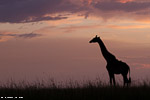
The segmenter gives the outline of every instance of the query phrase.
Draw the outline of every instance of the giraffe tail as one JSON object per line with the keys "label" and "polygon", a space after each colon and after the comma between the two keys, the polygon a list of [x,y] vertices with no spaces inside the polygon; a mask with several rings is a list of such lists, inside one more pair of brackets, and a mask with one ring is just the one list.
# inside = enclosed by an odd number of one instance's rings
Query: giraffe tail
{"label": "giraffe tail", "polygon": [[130,71],[130,67],[129,69],[129,78],[128,83],[131,83]]}

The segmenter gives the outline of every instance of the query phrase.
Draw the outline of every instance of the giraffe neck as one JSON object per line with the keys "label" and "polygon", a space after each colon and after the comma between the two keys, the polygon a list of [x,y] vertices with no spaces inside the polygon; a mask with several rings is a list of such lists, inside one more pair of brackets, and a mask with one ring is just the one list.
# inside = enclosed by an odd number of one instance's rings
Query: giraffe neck
{"label": "giraffe neck", "polygon": [[100,47],[101,51],[102,54],[106,61],[109,62],[116,60],[116,57],[108,51],[103,42],[100,38],[98,42],[98,43]]}

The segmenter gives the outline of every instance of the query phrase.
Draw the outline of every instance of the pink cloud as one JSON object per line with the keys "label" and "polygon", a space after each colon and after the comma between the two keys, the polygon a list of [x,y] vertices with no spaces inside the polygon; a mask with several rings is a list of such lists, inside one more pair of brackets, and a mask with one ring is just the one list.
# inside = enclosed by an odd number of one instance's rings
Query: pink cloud
{"label": "pink cloud", "polygon": [[29,38],[33,38],[41,36],[41,34],[35,33],[25,33],[19,34],[16,32],[4,31],[0,31],[0,42],[2,42],[15,38],[25,38],[23,39]]}
{"label": "pink cloud", "polygon": [[133,66],[136,66],[136,69],[150,69],[150,64],[137,63],[132,63]]}

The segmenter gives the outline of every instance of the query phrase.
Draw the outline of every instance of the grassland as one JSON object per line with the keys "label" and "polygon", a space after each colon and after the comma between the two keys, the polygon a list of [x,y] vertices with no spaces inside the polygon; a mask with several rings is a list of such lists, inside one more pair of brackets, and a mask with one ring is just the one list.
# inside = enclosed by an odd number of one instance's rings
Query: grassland
{"label": "grassland", "polygon": [[[8,84],[2,85],[0,88],[0,97],[23,97],[23,99],[17,99],[20,100],[150,100],[150,86],[149,82],[144,82],[137,85],[132,85],[129,87],[118,86],[114,87],[110,86],[107,84],[100,81],[87,81],[81,84],[81,83],[70,81],[69,82],[65,84],[61,83],[56,83],[52,80],[48,85],[45,85],[44,82],[38,82],[32,83],[22,82],[18,83],[20,84],[12,82]],[[5,100],[5,98],[0,98],[1,99]]]}

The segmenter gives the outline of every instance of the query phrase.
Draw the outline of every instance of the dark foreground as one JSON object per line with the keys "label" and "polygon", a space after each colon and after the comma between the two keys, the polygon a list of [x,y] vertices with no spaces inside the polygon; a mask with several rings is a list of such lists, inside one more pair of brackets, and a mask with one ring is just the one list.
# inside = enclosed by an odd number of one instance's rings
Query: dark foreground
{"label": "dark foreground", "polygon": [[[23,99],[19,98],[14,100],[150,100],[150,85],[145,85],[145,84],[138,86],[123,87],[121,86],[112,87],[107,85],[99,85],[91,84],[91,83],[89,84],[81,87],[79,86],[75,86],[61,87],[57,87],[54,83],[52,86],[48,87],[37,86],[37,85],[21,87],[14,86],[10,87],[1,87],[0,90],[0,94],[1,100],[5,100],[7,99],[4,97],[14,97],[13,100],[16,97],[23,97]],[[12,100],[13,99],[9,99],[7,98],[8,100]]]}

